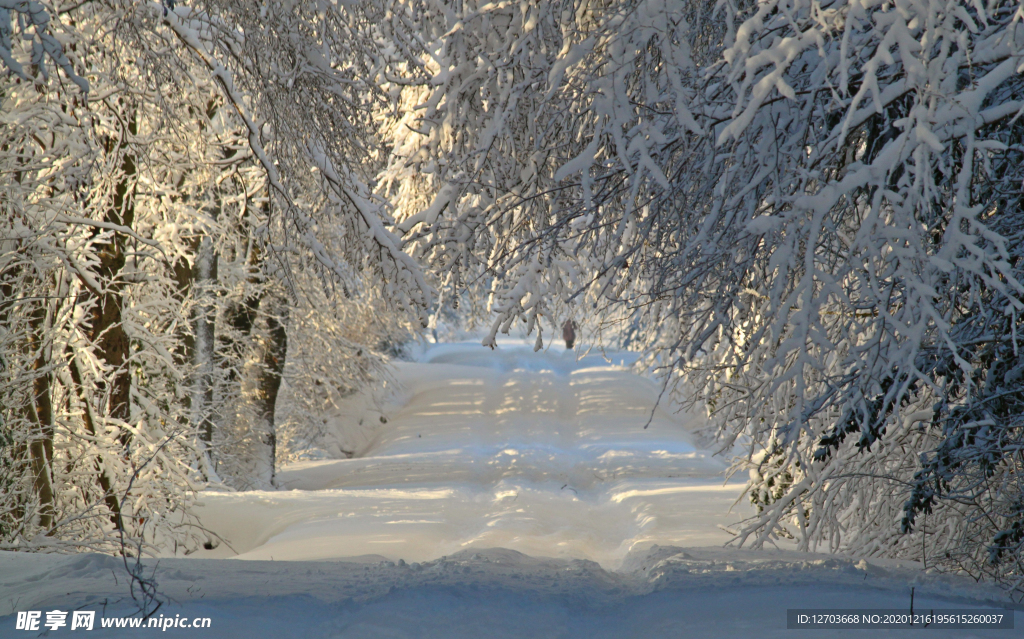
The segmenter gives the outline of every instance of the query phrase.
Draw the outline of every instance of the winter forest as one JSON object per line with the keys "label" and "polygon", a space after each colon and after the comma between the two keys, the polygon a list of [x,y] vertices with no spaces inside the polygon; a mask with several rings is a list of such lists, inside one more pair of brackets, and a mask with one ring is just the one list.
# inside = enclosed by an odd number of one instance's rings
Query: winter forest
{"label": "winter forest", "polygon": [[208,486],[230,491],[276,491],[280,469],[317,451],[344,460],[360,447],[325,436],[333,410],[357,397],[368,406],[352,430],[367,439],[389,419],[373,402],[394,385],[391,363],[457,329],[475,334],[482,353],[507,334],[527,335],[536,349],[561,348],[566,325],[596,350],[636,353],[633,370],[657,384],[659,405],[703,414],[702,442],[745,481],[746,517],[729,529],[744,549],[787,543],[797,551],[907,560],[1024,591],[1024,3],[1001,0],[45,0],[0,0],[0,550],[185,556],[212,543],[196,504]]}

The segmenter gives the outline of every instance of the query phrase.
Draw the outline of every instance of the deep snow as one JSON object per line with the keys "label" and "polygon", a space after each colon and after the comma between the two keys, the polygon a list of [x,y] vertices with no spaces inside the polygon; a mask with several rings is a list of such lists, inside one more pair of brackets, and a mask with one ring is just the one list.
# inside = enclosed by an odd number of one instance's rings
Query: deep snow
{"label": "deep snow", "polygon": [[420,363],[397,363],[399,392],[384,424],[358,458],[299,463],[281,470],[278,479],[284,491],[206,494],[198,511],[205,525],[228,540],[209,556],[285,560],[319,560],[377,553],[393,560],[425,561],[471,548],[507,547],[531,555],[586,559],[614,569],[630,550],[655,543],[685,546],[721,545],[731,536],[717,527],[738,519],[728,512],[742,489],[739,483],[723,485],[724,462],[693,445],[687,426],[697,425],[658,410],[645,429],[658,393],[653,384],[594,355],[576,361],[575,352],[539,353],[511,346],[492,352],[477,345],[438,346],[422,356]]}
{"label": "deep snow", "polygon": [[[897,636],[917,631],[786,631],[786,608],[909,608],[912,587],[916,588],[915,610],[1008,604],[1000,591],[959,578],[924,573],[911,563],[854,560],[777,550],[753,551],[721,547],[731,536],[722,529],[746,513],[743,502],[730,512],[742,485],[723,482],[724,463],[693,443],[700,418],[652,410],[658,388],[614,362],[570,352],[535,353],[507,342],[493,352],[465,344],[430,348],[417,363],[398,363],[399,390],[385,409],[386,419],[355,458],[298,463],[281,470],[279,491],[203,493],[199,510],[204,525],[224,540],[216,548],[188,557],[147,561],[169,601],[160,614],[211,617],[211,630],[168,629],[172,634],[197,633],[218,637],[672,637]],[[98,555],[59,556],[0,553],[0,616],[0,637],[30,635],[14,629],[16,610],[98,609],[108,616],[131,613],[122,561]],[[1020,630],[970,631],[929,628],[930,637],[1019,636]],[[95,629],[88,637],[145,635],[156,630]]]}

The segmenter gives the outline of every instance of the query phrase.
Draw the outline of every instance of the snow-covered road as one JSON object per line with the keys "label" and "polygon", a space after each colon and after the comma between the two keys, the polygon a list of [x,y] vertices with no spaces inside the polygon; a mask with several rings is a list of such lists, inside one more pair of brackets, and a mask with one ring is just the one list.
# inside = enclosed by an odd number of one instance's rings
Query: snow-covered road
{"label": "snow-covered road", "polygon": [[246,559],[313,560],[378,554],[392,560],[425,561],[472,548],[504,547],[532,555],[593,560],[606,568],[615,569],[630,550],[655,543],[688,546],[722,545],[730,536],[718,527],[738,519],[728,512],[742,489],[739,484],[723,484],[724,462],[693,445],[687,422],[658,408],[650,420],[659,391],[652,383],[594,355],[577,361],[574,352],[540,353],[509,347],[491,353],[474,344],[434,347],[417,363],[398,364],[399,403],[358,458],[300,463],[283,469],[279,476],[280,492],[206,493],[199,513],[205,525],[228,542],[206,555]]}
{"label": "snow-covered road", "polygon": [[[535,638],[648,638],[889,637],[918,636],[922,630],[786,630],[786,610],[792,608],[909,608],[911,588],[916,589],[916,609],[1001,607],[1010,603],[998,589],[958,577],[925,573],[911,563],[811,555],[776,549],[757,551],[721,548],[730,536],[719,527],[737,521],[748,507],[741,502],[730,512],[742,486],[723,482],[724,463],[696,445],[693,430],[701,419],[654,411],[657,387],[620,366],[592,355],[577,361],[573,353],[536,353],[507,343],[494,353],[473,345],[435,346],[414,363],[398,364],[399,391],[384,410],[387,421],[370,433],[355,457],[297,463],[279,472],[280,491],[202,493],[201,522],[223,540],[217,547],[190,556],[147,561],[167,602],[160,610],[163,619],[209,617],[210,630],[168,628],[169,634],[226,638]],[[98,555],[63,556],[0,552],[0,637],[36,636],[16,628],[16,612],[85,609],[107,619],[133,612],[121,560]],[[926,631],[930,638],[1017,637],[1021,630],[932,629]],[[150,636],[154,630],[98,627],[88,637]],[[47,636],[79,632],[62,627]]]}

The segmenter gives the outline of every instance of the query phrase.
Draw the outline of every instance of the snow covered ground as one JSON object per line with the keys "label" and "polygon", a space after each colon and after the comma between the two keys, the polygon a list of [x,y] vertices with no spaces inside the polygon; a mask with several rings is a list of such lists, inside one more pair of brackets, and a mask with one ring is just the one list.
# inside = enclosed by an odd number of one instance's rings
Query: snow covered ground
{"label": "snow covered ground", "polygon": [[648,381],[592,355],[577,362],[573,352],[533,353],[529,349],[507,347],[495,353],[474,344],[441,346],[427,352],[418,363],[398,363],[398,377],[402,390],[376,437],[358,458],[298,463],[279,473],[280,492],[206,493],[199,513],[205,525],[228,541],[206,556],[285,560],[323,560],[378,553],[392,560],[426,561],[471,548],[504,547],[532,555],[594,560],[606,568],[616,568],[630,550],[655,543],[689,546],[722,545],[730,536],[717,527],[738,519],[729,510],[741,489],[739,484],[722,485],[723,461],[694,446],[685,423],[659,409],[645,430],[658,390]]}
{"label": "snow covered ground", "polygon": [[[742,502],[730,512],[742,486],[722,481],[723,462],[695,445],[692,433],[699,420],[652,410],[658,389],[617,362],[566,352],[536,353],[506,342],[494,353],[469,344],[434,347],[414,363],[398,364],[399,391],[384,412],[387,420],[353,459],[300,462],[280,471],[281,491],[203,493],[199,510],[203,522],[221,541],[216,548],[187,557],[148,561],[168,602],[159,615],[211,618],[210,630],[170,628],[166,632],[225,637],[681,637],[898,636],[917,631],[787,631],[787,608],[909,608],[911,587],[915,588],[915,610],[1007,605],[1000,591],[954,577],[926,574],[913,565],[800,554],[782,549],[760,552],[721,548],[731,536],[722,529],[745,514]],[[0,553],[0,637],[29,635],[16,627],[16,611],[84,608],[111,617],[132,612],[122,561],[98,555],[53,556]],[[930,637],[1019,636],[1019,631],[928,628]],[[145,635],[154,629],[96,628],[89,636]],[[63,627],[48,634],[76,633]]]}

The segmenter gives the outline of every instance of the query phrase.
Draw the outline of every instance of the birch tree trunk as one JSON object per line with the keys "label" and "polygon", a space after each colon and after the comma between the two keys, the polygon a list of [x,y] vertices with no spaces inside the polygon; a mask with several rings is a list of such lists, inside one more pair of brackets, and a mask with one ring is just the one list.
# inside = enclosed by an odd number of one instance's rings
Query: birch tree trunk
{"label": "birch tree trunk", "polygon": [[[195,308],[194,319],[194,356],[195,374],[191,402],[196,429],[200,439],[205,444],[207,456],[213,439],[214,425],[213,409],[215,362],[215,334],[216,302],[215,285],[218,275],[218,257],[211,238],[207,234],[200,242],[194,270],[194,285],[198,302]],[[217,213],[215,209],[214,214],[215,220]]]}

